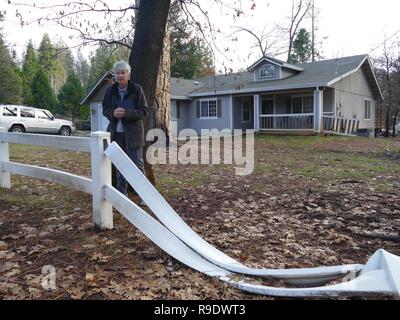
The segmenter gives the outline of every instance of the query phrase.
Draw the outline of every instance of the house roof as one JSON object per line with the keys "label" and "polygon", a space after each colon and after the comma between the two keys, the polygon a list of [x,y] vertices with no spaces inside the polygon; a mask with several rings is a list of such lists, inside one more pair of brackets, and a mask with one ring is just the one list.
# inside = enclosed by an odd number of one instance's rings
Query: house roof
{"label": "house roof", "polygon": [[348,57],[321,61],[313,63],[297,64],[296,66],[304,70],[290,77],[282,79],[254,82],[254,76],[252,72],[245,72],[234,74],[204,77],[199,79],[204,85],[189,94],[191,98],[219,94],[246,93],[265,91],[272,91],[292,89],[300,89],[305,88],[330,86],[342,79],[363,68],[370,82],[374,94],[378,99],[383,97],[367,55],[359,55]]}
{"label": "house roof", "polygon": [[[191,80],[176,78],[171,78],[171,98],[177,100],[188,100],[192,99],[188,97],[189,94],[197,89],[205,85],[201,82],[196,80]],[[83,99],[80,104],[84,104],[90,102],[91,98],[97,93],[99,89],[105,85],[109,85],[109,81],[113,79],[113,75],[111,72],[107,71],[97,83]]]}
{"label": "house roof", "polygon": [[190,80],[178,78],[172,78],[172,76],[170,80],[171,88],[171,97],[172,99],[181,100],[186,100],[188,99],[188,95],[192,92],[203,87],[204,85],[203,81],[197,80]]}
{"label": "house roof", "polygon": [[108,83],[109,83],[109,81],[113,79],[113,74],[110,72],[108,70],[98,82],[83,99],[81,102],[81,105],[88,103],[90,100],[96,93],[99,89],[99,88]]}
{"label": "house roof", "polygon": [[[380,89],[371,64],[367,55],[359,55],[341,58],[319,61],[314,63],[310,63],[291,65],[293,70],[301,71],[287,78],[254,82],[254,73],[249,71],[224,75],[209,76],[203,77],[193,80],[175,78],[171,78],[171,98],[177,100],[188,100],[199,97],[229,94],[266,92],[330,86],[357,71],[361,69],[364,71],[370,84],[375,97],[378,99],[384,99]],[[82,101],[82,104],[87,103],[95,94],[100,88],[111,80],[113,75],[108,71]],[[272,58],[268,57],[263,57],[250,67],[251,70],[266,59],[271,62]],[[272,59],[276,64],[287,65],[282,60]]]}

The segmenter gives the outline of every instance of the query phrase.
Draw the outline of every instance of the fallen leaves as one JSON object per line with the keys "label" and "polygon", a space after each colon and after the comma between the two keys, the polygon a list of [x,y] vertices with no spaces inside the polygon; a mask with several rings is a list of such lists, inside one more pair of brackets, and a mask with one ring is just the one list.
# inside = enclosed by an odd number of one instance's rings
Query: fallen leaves
{"label": "fallen leaves", "polygon": [[[187,223],[205,239],[229,255],[250,266],[261,268],[292,268],[355,263],[365,263],[365,258],[381,246],[396,254],[400,254],[397,244],[387,241],[354,237],[354,233],[397,235],[400,229],[400,205],[399,201],[400,179],[399,158],[385,156],[385,172],[375,173],[370,165],[362,172],[372,178],[357,176],[351,160],[355,149],[357,159],[362,156],[371,157],[367,144],[379,147],[379,141],[365,140],[365,145],[348,140],[318,145],[310,152],[310,147],[294,144],[286,137],[277,143],[265,142],[262,137],[256,144],[257,173],[247,177],[237,177],[230,173],[231,167],[197,166],[177,166],[155,167],[159,176],[167,175],[162,192],[167,194],[168,200]],[[115,215],[114,230],[103,233],[95,232],[92,228],[91,198],[87,195],[53,184],[24,177],[13,176],[13,188],[9,190],[0,189],[0,297],[7,299],[54,299],[58,298],[85,299],[266,299],[230,288],[219,281],[205,276],[182,265],[157,248],[137,230],[119,215]],[[61,166],[74,174],[88,174],[90,161],[87,155],[72,153],[75,161],[60,161],[70,153],[54,154],[49,151],[30,152],[19,150],[19,161],[32,160],[36,163],[53,167]],[[41,286],[41,268],[51,264],[56,270],[56,291],[46,291]],[[382,181],[391,186],[390,192],[380,192],[378,186]],[[317,159],[321,164],[314,176],[314,153],[318,153]],[[179,190],[179,197],[168,191]],[[395,146],[400,151],[400,143]]]}

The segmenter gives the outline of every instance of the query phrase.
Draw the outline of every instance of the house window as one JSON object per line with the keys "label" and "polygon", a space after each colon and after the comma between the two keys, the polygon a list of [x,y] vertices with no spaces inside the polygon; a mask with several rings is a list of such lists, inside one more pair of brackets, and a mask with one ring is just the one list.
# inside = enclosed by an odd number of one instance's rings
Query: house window
{"label": "house window", "polygon": [[370,120],[371,118],[371,100],[365,100],[365,120]]}
{"label": "house window", "polygon": [[17,116],[17,108],[15,107],[4,107],[3,110],[3,116]]}
{"label": "house window", "polygon": [[303,113],[313,113],[314,111],[314,101],[313,97],[303,97]]}
{"label": "house window", "polygon": [[298,114],[309,113],[313,113],[314,107],[314,100],[313,96],[295,96],[297,97],[292,97],[292,104],[291,113]]}
{"label": "house window", "polygon": [[268,78],[272,78],[276,76],[276,68],[274,65],[270,64],[266,64],[262,66],[261,66],[259,70],[259,78],[261,79]]}
{"label": "house window", "polygon": [[243,99],[242,106],[242,123],[249,123],[250,121],[250,99]]}
{"label": "house window", "polygon": [[204,101],[201,101],[200,108],[200,117],[203,118],[217,118],[217,101],[215,100],[208,100]]}

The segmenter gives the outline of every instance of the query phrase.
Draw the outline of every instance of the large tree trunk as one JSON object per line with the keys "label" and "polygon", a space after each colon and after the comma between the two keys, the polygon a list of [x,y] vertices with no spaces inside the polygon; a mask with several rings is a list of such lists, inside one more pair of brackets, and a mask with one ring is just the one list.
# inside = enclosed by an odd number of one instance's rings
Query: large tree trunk
{"label": "large tree trunk", "polygon": [[389,107],[386,111],[385,129],[385,132],[383,136],[385,137],[389,137],[390,135],[389,130],[390,132],[390,110]]}
{"label": "large tree trunk", "polygon": [[394,116],[394,117],[392,125],[392,137],[395,138],[396,136],[396,125],[399,111],[397,110]]}
{"label": "large tree trunk", "polygon": [[157,83],[155,103],[155,117],[156,127],[162,129],[169,138],[173,137],[172,136],[171,123],[171,109],[170,86],[171,69],[170,52],[170,32],[169,27],[167,22],[164,39],[162,56],[161,58]]}
{"label": "large tree trunk", "polygon": [[[163,48],[163,42],[171,0],[152,0],[150,1],[140,1],[139,10],[136,25],[133,45],[129,61],[132,68],[132,80],[142,85],[148,104],[150,110],[149,115],[144,122],[145,130],[145,135],[152,127],[154,112],[154,104],[159,67]],[[145,160],[145,166],[146,174],[150,181],[155,185],[155,179],[151,165]],[[145,156],[149,144],[147,142],[143,152]]]}

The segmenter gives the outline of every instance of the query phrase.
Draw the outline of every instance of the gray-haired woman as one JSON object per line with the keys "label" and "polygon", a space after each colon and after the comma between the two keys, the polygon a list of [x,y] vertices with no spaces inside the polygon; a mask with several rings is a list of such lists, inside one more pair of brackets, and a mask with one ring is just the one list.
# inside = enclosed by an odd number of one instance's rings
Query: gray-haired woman
{"label": "gray-haired woman", "polygon": [[[144,172],[143,152],[144,140],[143,120],[148,116],[148,106],[141,86],[130,81],[131,69],[130,65],[125,61],[119,61],[114,64],[113,70],[116,81],[112,86],[108,88],[102,101],[103,111],[103,115],[110,121],[107,131],[111,133],[111,141],[117,142],[120,146],[142,172]],[[117,189],[122,193],[127,195],[127,182],[120,172],[117,171]]]}

